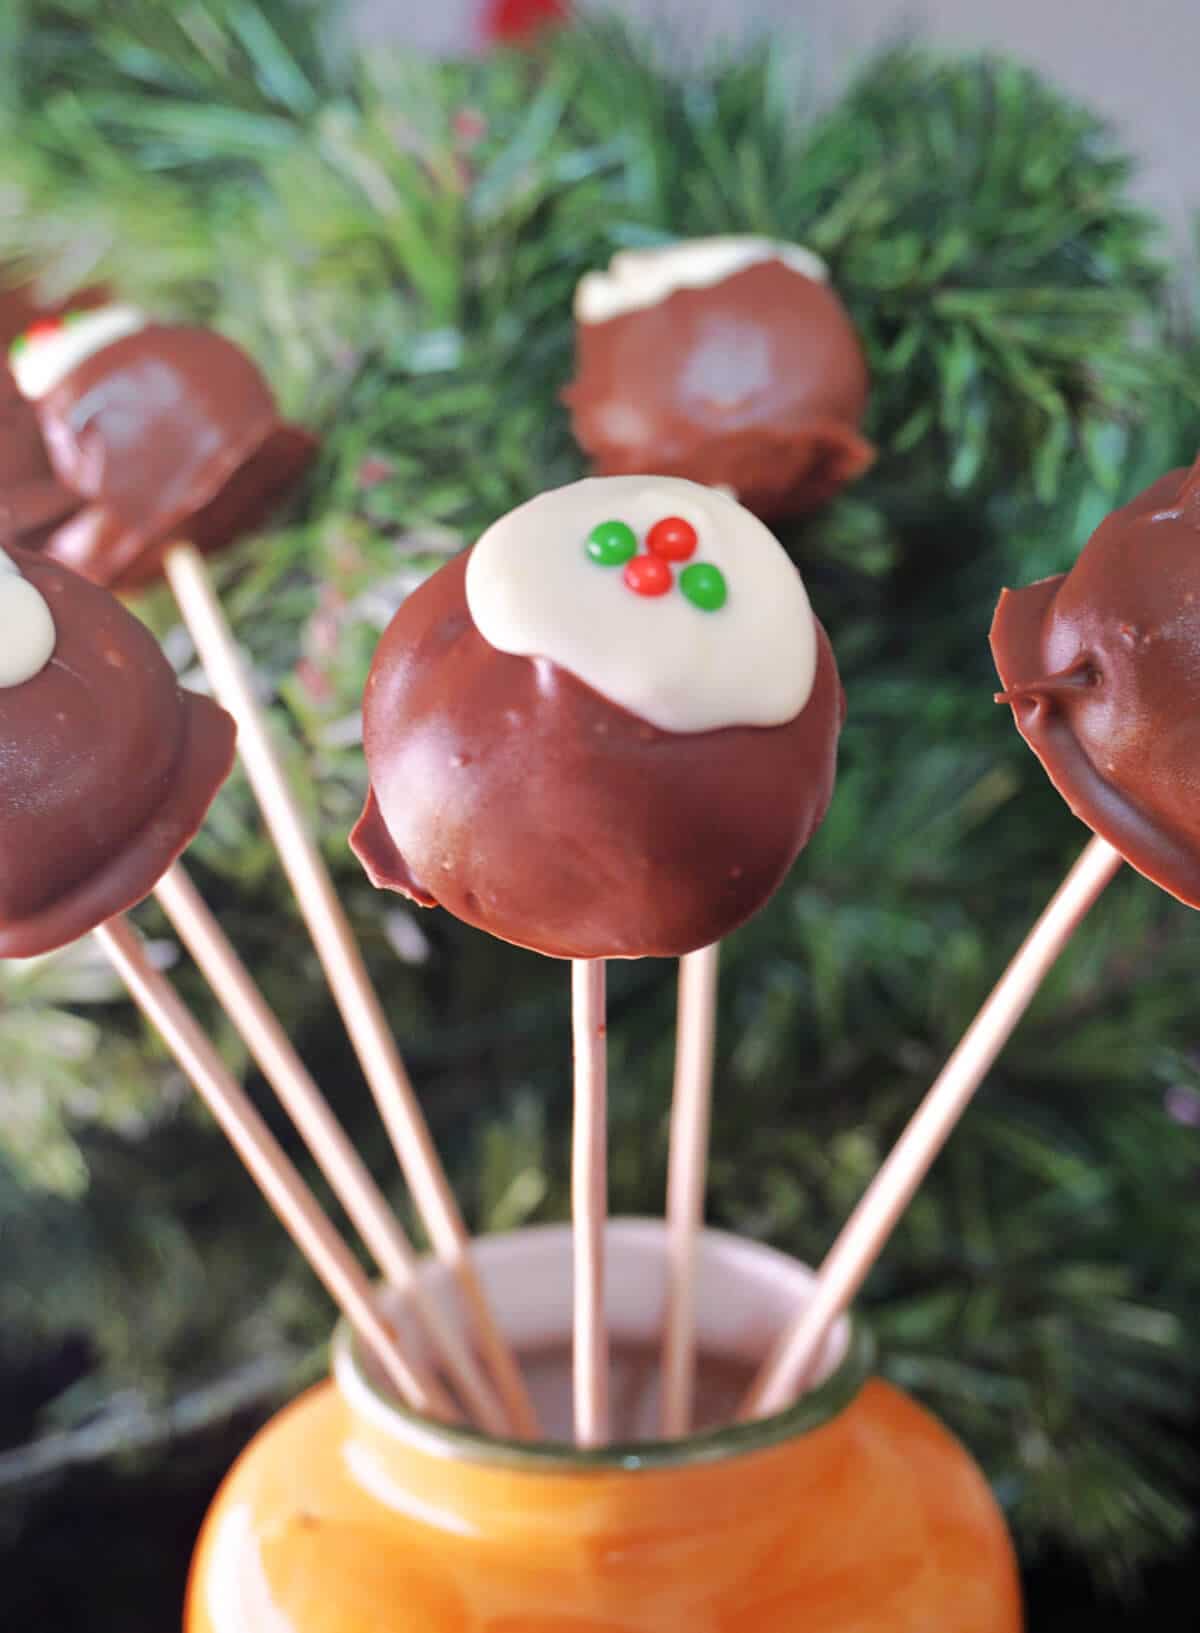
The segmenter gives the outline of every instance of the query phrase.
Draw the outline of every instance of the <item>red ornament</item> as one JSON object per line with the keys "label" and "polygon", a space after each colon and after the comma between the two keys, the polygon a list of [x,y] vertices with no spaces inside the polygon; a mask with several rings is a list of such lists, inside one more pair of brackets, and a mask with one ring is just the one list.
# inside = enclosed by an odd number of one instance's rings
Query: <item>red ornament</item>
{"label": "red ornament", "polygon": [[569,0],[486,0],[479,23],[479,32],[485,44],[496,45],[519,43],[530,39],[545,26],[568,21],[570,13]]}
{"label": "red ornament", "polygon": [[677,516],[662,518],[652,526],[646,538],[647,547],[651,554],[667,561],[683,561],[691,557],[697,548],[698,538],[695,528],[686,520]]}
{"label": "red ornament", "polygon": [[623,577],[628,587],[641,595],[654,597],[665,594],[672,588],[673,578],[670,566],[658,556],[642,555],[633,558],[624,566]]}

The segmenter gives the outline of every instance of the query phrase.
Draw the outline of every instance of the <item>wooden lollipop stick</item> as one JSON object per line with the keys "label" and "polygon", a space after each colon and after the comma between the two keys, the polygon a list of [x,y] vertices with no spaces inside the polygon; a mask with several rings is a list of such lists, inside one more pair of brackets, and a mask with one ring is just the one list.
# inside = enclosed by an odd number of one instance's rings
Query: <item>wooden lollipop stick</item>
{"label": "wooden lollipop stick", "polygon": [[665,1437],[685,1436],[691,1425],[695,1372],[695,1264],[698,1236],[702,1227],[710,1125],[719,946],[714,943],[682,958],[679,971],[677,1038],[670,1134],[667,1203],[667,1303],[663,1346],[661,1428]]}
{"label": "wooden lollipop stick", "polygon": [[473,1323],[482,1354],[495,1379],[512,1428],[525,1437],[537,1434],[537,1418],[515,1359],[498,1326],[474,1266],[467,1229],[346,916],[287,781],[231,631],[214,592],[206,565],[192,546],[178,543],[167,552],[163,567],[216,697],[237,722],[239,754],[358,1057],[437,1257],[452,1271]]}
{"label": "wooden lollipop stick", "polygon": [[402,1227],[261,992],[182,866],[176,863],[158,883],[155,896],[304,1139],[315,1160],[387,1280],[405,1292],[443,1364],[482,1427],[494,1434],[504,1434],[508,1425],[504,1412],[476,1357],[425,1290],[416,1272],[416,1255]]}
{"label": "wooden lollipop stick", "polygon": [[822,1264],[810,1300],[783,1335],[742,1404],[740,1416],[745,1419],[779,1412],[807,1386],[831,1325],[848,1306],[872,1268],[899,1219],[1058,956],[1123,861],[1104,840],[1091,839],[999,980],[861,1199]]}
{"label": "wooden lollipop stick", "polygon": [[572,961],[572,1013],[574,1061],[574,1104],[572,1177],[574,1261],[574,1406],[576,1441],[581,1446],[603,1445],[609,1437],[609,1362],[605,1316],[604,1237],[607,1208],[607,1111],[605,961],[599,959]]}
{"label": "wooden lollipop stick", "polygon": [[153,967],[137,934],[126,920],[117,917],[93,932],[139,1007],[157,1030],[208,1106],[274,1211],[393,1386],[415,1410],[453,1420],[458,1415],[437,1379],[402,1355],[395,1335],[377,1309],[367,1277],[320,1208],[308,1187],[170,983]]}

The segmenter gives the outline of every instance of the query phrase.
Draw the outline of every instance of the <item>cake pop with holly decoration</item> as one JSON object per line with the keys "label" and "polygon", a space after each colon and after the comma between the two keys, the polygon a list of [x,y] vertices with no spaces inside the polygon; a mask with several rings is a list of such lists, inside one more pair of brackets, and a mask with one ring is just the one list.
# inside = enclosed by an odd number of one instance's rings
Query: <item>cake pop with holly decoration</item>
{"label": "cake pop with holly decoration", "polygon": [[0,837],[0,959],[44,953],[78,938],[146,896],[189,841],[233,763],[234,723],[214,702],[183,690],[150,632],[110,594],[43,555],[0,550]]}
{"label": "cake pop with holly decoration", "polygon": [[207,329],[151,323],[130,306],[110,305],[38,320],[10,347],[10,368],[18,390],[33,406],[55,477],[76,500],[75,512],[52,531],[46,550],[95,582],[125,591],[158,577],[167,548],[182,539],[206,554],[221,549],[261,523],[310,462],[316,445],[307,432],[282,422],[270,391],[258,368],[233,342]]}
{"label": "cake pop with holly decoration", "polygon": [[1191,468],[1171,471],[1099,525],[1071,571],[1002,595],[990,636],[995,662],[1018,728],[1073,811],[1139,871],[1192,907],[1200,907],[1200,516],[1200,460]]}
{"label": "cake pop with holly decoration", "polygon": [[552,956],[580,959],[682,954],[717,941],[764,905],[821,821],[831,797],[844,703],[833,655],[795,568],[766,526],[725,494],[673,477],[588,479],[541,495],[495,522],[472,549],[445,565],[402,604],[375,654],[364,697],[364,743],[372,787],[351,842],[374,882],[435,905],[503,939]]}
{"label": "cake pop with holly decoration", "polygon": [[575,380],[564,392],[576,439],[601,475],[657,471],[731,489],[743,504],[767,520],[803,513],[826,501],[869,466],[874,451],[858,429],[868,403],[868,374],[860,340],[821,260],[805,248],[752,237],[719,237],[615,254],[607,270],[588,273],[578,285],[575,303],[577,358]]}

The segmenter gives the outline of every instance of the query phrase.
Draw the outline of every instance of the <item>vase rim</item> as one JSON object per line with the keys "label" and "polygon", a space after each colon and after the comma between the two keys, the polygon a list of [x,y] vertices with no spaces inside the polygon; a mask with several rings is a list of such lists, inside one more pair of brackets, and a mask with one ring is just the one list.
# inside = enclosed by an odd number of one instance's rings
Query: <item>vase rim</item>
{"label": "vase rim", "polygon": [[[787,1408],[764,1417],[702,1429],[679,1438],[610,1442],[598,1447],[581,1447],[555,1438],[532,1441],[494,1436],[470,1426],[431,1419],[405,1405],[375,1381],[348,1320],[338,1321],[332,1340],[332,1372],[336,1385],[351,1411],[410,1448],[435,1458],[544,1474],[667,1469],[733,1459],[787,1442],[824,1425],[850,1405],[872,1371],[875,1355],[874,1337],[860,1319],[848,1313],[842,1317],[846,1340],[828,1375]],[[723,1231],[704,1228],[701,1236],[714,1245],[743,1250],[811,1275],[808,1267],[767,1245]],[[555,1234],[570,1234],[570,1225],[548,1224],[476,1238],[475,1249]],[[608,1221],[609,1239],[649,1232],[665,1235],[663,1220],[623,1218]]]}

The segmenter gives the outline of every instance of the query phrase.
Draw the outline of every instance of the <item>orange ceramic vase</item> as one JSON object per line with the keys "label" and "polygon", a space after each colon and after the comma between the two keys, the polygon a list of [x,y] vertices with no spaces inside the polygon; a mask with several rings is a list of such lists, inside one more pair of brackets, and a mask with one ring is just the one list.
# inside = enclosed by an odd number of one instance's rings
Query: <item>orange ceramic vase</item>
{"label": "orange ceramic vase", "polygon": [[[377,1388],[344,1331],[335,1339],[335,1379],[311,1390],[267,1425],[233,1469],[208,1518],[193,1565],[185,1633],[1017,1633],[1022,1624],[1014,1554],[990,1489],[960,1444],[924,1410],[869,1372],[869,1344],[845,1324],[827,1346],[823,1381],[796,1406],[776,1417],[663,1443],[640,1439],[654,1413],[654,1341],[661,1320],[665,1254],[660,1224],[620,1220],[608,1232],[609,1319],[614,1343],[613,1397],[618,1427],[640,1438],[595,1453],[553,1441],[521,1446],[419,1420]],[[810,1283],[806,1269],[759,1245],[707,1232],[700,1263],[701,1419],[727,1417],[736,1393]],[[549,1435],[564,1431],[570,1388],[562,1341],[569,1330],[569,1234],[553,1227],[480,1242],[479,1269],[528,1369]]]}

